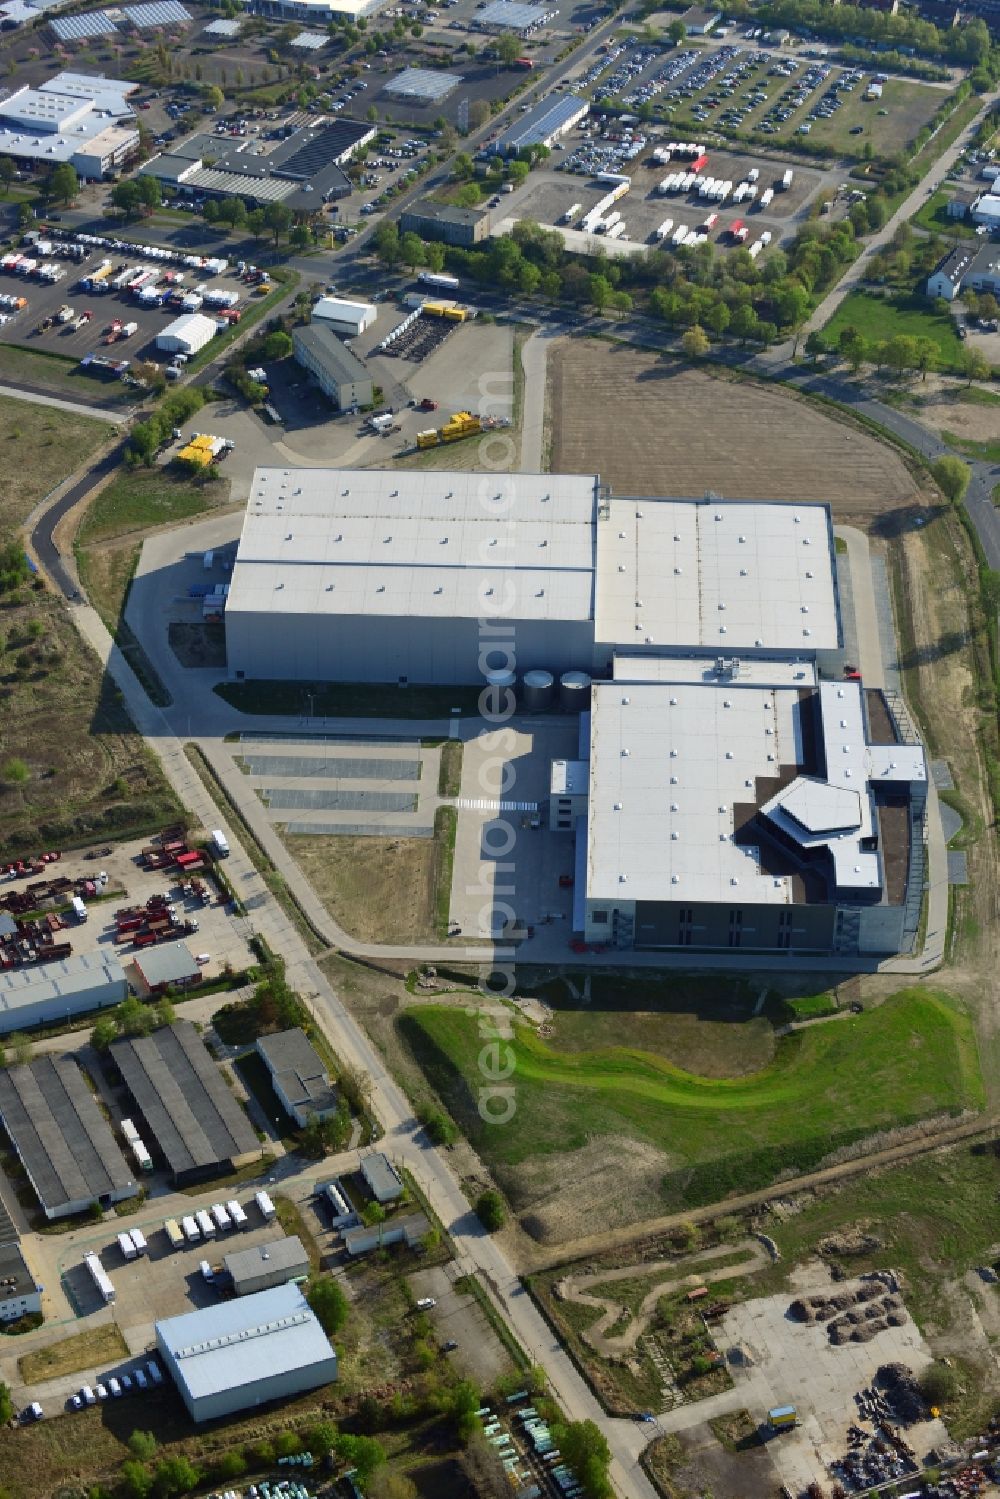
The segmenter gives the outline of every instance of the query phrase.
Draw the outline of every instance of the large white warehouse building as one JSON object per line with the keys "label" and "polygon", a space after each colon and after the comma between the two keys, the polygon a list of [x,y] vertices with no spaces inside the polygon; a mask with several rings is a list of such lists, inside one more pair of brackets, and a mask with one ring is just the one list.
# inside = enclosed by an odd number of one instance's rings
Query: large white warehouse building
{"label": "large white warehouse building", "polygon": [[[811,660],[842,648],[830,516],[824,505],[616,498],[593,476],[262,468],[254,476],[227,605],[227,652],[231,677],[475,685],[508,662],[503,648],[488,641],[513,639],[521,666],[606,673],[616,650],[789,653]],[[482,618],[503,622],[484,635]]]}
{"label": "large white warehouse building", "polygon": [[565,859],[575,867],[573,929],[589,942],[625,949],[733,949],[780,954],[889,953],[911,947],[919,920],[924,867],[922,821],[927,789],[925,757],[882,694],[845,677],[838,577],[830,512],[822,504],[614,496],[595,476],[261,469],[254,479],[227,607],[228,666],[237,678],[476,684],[505,669],[587,673],[577,759],[553,762],[547,826],[570,843]]}

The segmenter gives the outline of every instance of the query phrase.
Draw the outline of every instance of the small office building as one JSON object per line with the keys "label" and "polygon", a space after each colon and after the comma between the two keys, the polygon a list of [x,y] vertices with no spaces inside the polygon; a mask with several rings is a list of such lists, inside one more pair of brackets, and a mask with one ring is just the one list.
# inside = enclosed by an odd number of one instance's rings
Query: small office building
{"label": "small office building", "polygon": [[300,1127],[304,1127],[310,1116],[323,1119],[337,1112],[338,1098],[322,1059],[301,1028],[296,1027],[279,1033],[258,1038],[256,1048],[269,1072],[275,1093],[283,1108]]}
{"label": "small office building", "polygon": [[224,1268],[231,1278],[234,1294],[242,1297],[307,1277],[310,1268],[308,1255],[300,1239],[293,1235],[234,1251],[224,1257]]}
{"label": "small office building", "polygon": [[377,1202],[382,1205],[392,1202],[401,1197],[404,1191],[404,1184],[396,1168],[384,1153],[372,1152],[362,1158],[360,1168],[363,1179]]}
{"label": "small office building", "polygon": [[29,1270],[18,1242],[14,1240],[0,1245],[0,1321],[7,1322],[15,1321],[26,1315],[41,1313],[42,1290]]}
{"label": "small office building", "polygon": [[424,201],[404,211],[400,219],[401,232],[414,232],[422,239],[464,248],[469,248],[486,238],[488,231],[488,215],[482,210],[458,207],[454,205]]}
{"label": "small office building", "polygon": [[374,397],[374,381],[362,363],[341,341],[330,325],[320,321],[293,330],[293,350],[296,361],[311,376],[322,391],[340,411],[372,405]]}

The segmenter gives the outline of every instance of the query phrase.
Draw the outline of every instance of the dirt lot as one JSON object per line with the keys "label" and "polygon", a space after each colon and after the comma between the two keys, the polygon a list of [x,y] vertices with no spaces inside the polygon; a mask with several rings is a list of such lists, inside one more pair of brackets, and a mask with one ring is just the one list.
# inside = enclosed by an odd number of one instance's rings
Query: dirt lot
{"label": "dirt lot", "polygon": [[[709,489],[729,498],[829,501],[838,522],[853,519],[867,523],[888,511],[912,503],[919,493],[905,466],[890,448],[794,399],[746,381],[713,377],[654,354],[584,339],[554,345],[549,357],[548,425],[552,434],[551,469],[557,472],[598,472],[618,493],[700,495]],[[711,410],[711,434],[705,432],[707,411]]]}
{"label": "dirt lot", "polygon": [[428,838],[401,838],[286,835],[284,841],[334,919],[353,936],[363,941],[416,942],[434,938],[434,903],[438,857],[438,841]]}

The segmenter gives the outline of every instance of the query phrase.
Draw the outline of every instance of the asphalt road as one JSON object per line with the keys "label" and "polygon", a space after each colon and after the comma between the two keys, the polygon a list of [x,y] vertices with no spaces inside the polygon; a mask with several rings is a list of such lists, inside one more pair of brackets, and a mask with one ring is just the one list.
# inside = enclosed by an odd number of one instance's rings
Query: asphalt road
{"label": "asphalt road", "polygon": [[51,506],[40,515],[31,534],[31,548],[38,561],[68,600],[73,601],[79,597],[75,584],[65,568],[53,532],[62,518],[122,462],[124,443],[116,443],[108,453],[96,461],[71,488],[53,502]]}

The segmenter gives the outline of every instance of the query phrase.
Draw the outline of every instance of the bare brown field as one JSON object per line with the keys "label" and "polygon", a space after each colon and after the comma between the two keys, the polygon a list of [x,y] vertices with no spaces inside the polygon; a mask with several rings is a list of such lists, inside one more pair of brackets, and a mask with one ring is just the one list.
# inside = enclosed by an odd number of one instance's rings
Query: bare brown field
{"label": "bare brown field", "polygon": [[708,490],[732,498],[828,501],[838,519],[869,519],[916,501],[919,491],[903,462],[889,447],[795,398],[750,381],[708,375],[656,354],[588,339],[562,341],[550,351],[548,407],[553,472],[598,473],[618,494],[700,496]]}
{"label": "bare brown field", "polygon": [[358,940],[369,942],[416,942],[435,938],[434,906],[438,852],[437,839],[362,837],[339,835],[324,836],[284,835],[284,841],[316,893],[339,926]]}
{"label": "bare brown field", "polygon": [[25,1355],[18,1362],[19,1373],[26,1384],[36,1384],[104,1363],[113,1363],[128,1357],[128,1347],[118,1326],[112,1322],[64,1339]]}

